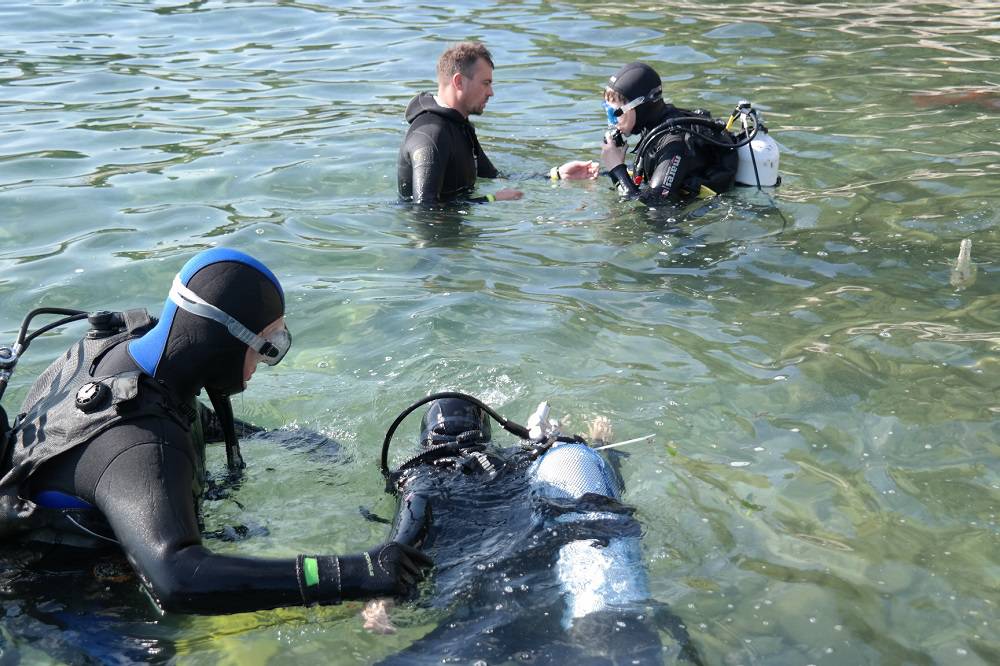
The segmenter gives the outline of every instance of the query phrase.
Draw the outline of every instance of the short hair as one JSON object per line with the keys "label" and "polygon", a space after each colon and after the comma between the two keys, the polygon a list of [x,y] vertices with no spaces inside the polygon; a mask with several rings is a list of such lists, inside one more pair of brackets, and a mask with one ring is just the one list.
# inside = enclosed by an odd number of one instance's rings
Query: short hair
{"label": "short hair", "polygon": [[439,58],[437,65],[437,75],[439,81],[445,81],[449,79],[457,72],[468,78],[473,77],[476,64],[480,59],[484,60],[493,68],[494,64],[489,50],[480,42],[462,42],[453,45],[446,49]]}
{"label": "short hair", "polygon": [[619,106],[623,106],[630,101],[621,93],[609,87],[605,89],[604,98],[607,103]]}

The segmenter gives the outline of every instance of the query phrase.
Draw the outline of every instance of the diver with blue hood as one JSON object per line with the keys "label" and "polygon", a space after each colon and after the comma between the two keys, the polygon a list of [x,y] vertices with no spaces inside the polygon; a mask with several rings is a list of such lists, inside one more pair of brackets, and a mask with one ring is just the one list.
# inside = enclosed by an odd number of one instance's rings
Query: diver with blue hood
{"label": "diver with blue hood", "polygon": [[[623,67],[610,78],[605,89],[604,102],[611,130],[607,134],[602,148],[601,163],[622,195],[631,199],[638,199],[650,206],[696,196],[704,197],[725,192],[733,188],[739,166],[738,145],[723,123],[712,120],[708,111],[680,109],[664,100],[661,78],[653,68],[643,62],[633,62]],[[639,135],[638,143],[634,149],[635,158],[631,173],[624,163],[627,146],[625,136]]]}
{"label": "diver with blue hood", "polygon": [[[641,528],[631,507],[621,502],[624,489],[617,450],[599,451],[582,437],[562,435],[548,416],[548,403],[542,403],[524,426],[511,422],[474,397],[453,391],[428,395],[404,410],[390,427],[383,443],[382,471],[387,481],[386,490],[398,498],[389,539],[421,548],[434,557],[436,574],[418,603],[444,614],[436,628],[381,664],[500,663],[562,664],[572,662],[610,664],[659,664],[672,655],[696,664],[701,662],[683,624],[663,605],[651,600],[640,544]],[[393,434],[406,416],[427,403],[421,422],[418,449],[394,470],[388,467],[388,453]],[[370,600],[364,612],[367,630],[385,633],[394,630],[387,605]],[[521,441],[505,448],[492,441],[491,419]],[[600,435],[593,426],[589,438],[595,445],[610,435],[610,422]],[[662,645],[658,632],[662,628],[674,636],[676,645]]]}
{"label": "diver with blue hood", "polygon": [[[232,249],[215,248],[193,256],[174,279],[159,320],[142,310],[92,314],[90,332],[58,359],[36,380],[8,432],[0,438],[0,537],[5,544],[98,551],[103,547],[120,548],[157,605],[165,611],[193,613],[234,613],[288,606],[338,603],[342,600],[407,594],[432,562],[415,547],[389,542],[357,555],[304,555],[280,560],[215,554],[202,544],[199,516],[205,481],[205,441],[224,439],[231,473],[237,475],[243,466],[236,437],[249,427],[234,420],[229,397],[244,390],[259,363],[275,366],[288,352],[292,338],[284,322],[285,296],[277,277],[257,259]],[[25,336],[30,314],[14,347],[0,349],[0,395],[15,361],[33,337],[54,325]],[[213,403],[215,414],[195,399],[204,388]],[[68,321],[88,316],[75,313]]]}

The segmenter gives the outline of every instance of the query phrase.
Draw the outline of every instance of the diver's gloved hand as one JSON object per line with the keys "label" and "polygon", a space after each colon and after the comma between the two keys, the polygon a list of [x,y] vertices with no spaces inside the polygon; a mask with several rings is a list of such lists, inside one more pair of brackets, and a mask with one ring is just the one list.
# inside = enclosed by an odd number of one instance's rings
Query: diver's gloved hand
{"label": "diver's gloved hand", "polygon": [[334,556],[299,556],[296,563],[296,572],[303,601],[306,605],[338,603],[343,600],[354,600],[390,596],[406,596],[424,576],[424,571],[433,565],[432,560],[418,549],[396,542],[388,542],[359,555],[338,557]]}
{"label": "diver's gloved hand", "polygon": [[341,590],[343,599],[358,599],[385,596],[405,596],[424,576],[424,571],[433,565],[433,561],[421,551],[408,545],[395,542],[389,542],[359,555],[340,557]]}

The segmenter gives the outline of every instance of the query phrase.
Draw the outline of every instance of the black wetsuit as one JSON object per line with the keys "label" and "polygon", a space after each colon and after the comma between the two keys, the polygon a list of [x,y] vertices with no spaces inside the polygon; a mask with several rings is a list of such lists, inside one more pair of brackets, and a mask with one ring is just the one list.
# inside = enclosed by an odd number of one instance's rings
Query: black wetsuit
{"label": "black wetsuit", "polygon": [[[205,478],[203,419],[206,410],[196,408],[196,395],[203,389],[218,397],[213,386],[226,387],[223,397],[242,390],[247,346],[217,322],[180,310],[169,300],[159,321],[145,317],[145,323],[104,339],[85,338],[52,364],[32,386],[6,453],[0,457],[0,535],[3,545],[14,541],[79,546],[117,542],[156,603],[164,610],[195,613],[229,613],[406,593],[429,561],[399,544],[384,544],[357,556],[322,555],[272,559],[215,554],[202,545],[198,511]],[[283,314],[283,293],[274,278],[246,255],[218,247],[195,255],[177,275],[192,291],[257,332]],[[52,494],[68,499],[69,504],[51,503],[45,496]]]}
{"label": "black wetsuit", "polygon": [[456,110],[440,106],[431,93],[421,93],[412,99],[407,108],[405,116],[410,125],[399,152],[397,167],[398,192],[403,199],[426,205],[430,205],[457,200],[485,201],[485,198],[470,198],[477,177],[494,178],[499,176],[499,172],[483,151],[472,124]]}
{"label": "black wetsuit", "polygon": [[[381,662],[385,665],[439,664],[444,662],[562,664],[572,660],[588,663],[661,664],[664,653],[654,625],[670,624],[670,618],[636,621],[636,613],[597,613],[568,633],[559,623],[564,611],[563,591],[554,571],[559,550],[566,542],[584,538],[609,539],[620,535],[621,529],[640,529],[632,518],[624,523],[569,525],[561,532],[542,519],[546,513],[575,510],[575,506],[553,506],[533,495],[528,472],[534,458],[522,449],[489,449],[475,444],[457,455],[407,469],[397,484],[400,500],[390,539],[418,546],[434,557],[433,593],[424,602],[447,614],[434,629],[404,651]],[[631,513],[631,509],[618,504],[613,510]],[[614,500],[606,499],[600,510],[608,510]],[[689,640],[683,631],[685,647]]]}
{"label": "black wetsuit", "polygon": [[[204,443],[192,429],[193,418],[186,429],[176,418],[146,417],[116,425],[88,443],[48,462],[33,477],[29,495],[41,490],[60,491],[92,504],[109,527],[104,536],[118,541],[129,560],[162,608],[173,611],[211,613],[249,611],[304,603],[296,571],[296,558],[276,560],[214,554],[202,545],[198,514],[204,470]],[[97,374],[108,374],[139,369],[127,352],[124,343],[111,350],[98,364]],[[246,592],[252,580],[252,595]]]}
{"label": "black wetsuit", "polygon": [[[718,141],[732,142],[732,137],[719,126],[718,130],[698,125],[688,126],[665,132],[648,142],[642,141],[666,122],[685,117],[708,117],[704,114],[683,110],[665,103],[663,111],[643,129],[640,139],[641,152],[637,157],[637,167],[631,178],[625,165],[619,165],[610,171],[609,175],[626,197],[640,199],[644,204],[651,205],[673,201],[688,195],[698,195],[703,185],[718,194],[733,188],[738,162],[737,150],[713,145],[700,138],[707,135]],[[633,178],[638,178],[646,187],[638,186]]]}

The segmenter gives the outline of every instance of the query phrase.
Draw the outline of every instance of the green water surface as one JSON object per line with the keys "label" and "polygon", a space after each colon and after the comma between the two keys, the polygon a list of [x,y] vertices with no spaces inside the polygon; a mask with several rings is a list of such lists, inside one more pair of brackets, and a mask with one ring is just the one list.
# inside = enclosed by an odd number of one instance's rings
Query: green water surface
{"label": "green water surface", "polygon": [[[521,421],[544,399],[576,431],[598,413],[611,418],[619,440],[655,433],[625,464],[626,500],[637,506],[653,596],[681,616],[708,664],[993,664],[1000,663],[998,511],[1000,507],[1000,297],[997,292],[1000,87],[1000,11],[995,2],[522,2],[138,1],[30,1],[0,5],[0,342],[11,342],[24,312],[39,305],[101,309],[145,306],[157,312],[174,273],[196,251],[219,244],[245,250],[271,266],[285,285],[294,347],[280,367],[260,371],[235,405],[239,416],[265,425],[314,428],[342,442],[344,454],[328,462],[255,441],[243,447],[249,474],[236,499],[205,503],[208,529],[241,523],[261,529],[250,539],[209,544],[216,550],[261,556],[362,550],[385,538],[385,526],[363,520],[357,507],[392,515],[376,464],[383,433],[398,411],[432,390],[460,389],[477,395]],[[554,184],[536,175],[569,158],[597,158],[603,123],[601,87],[618,66],[639,58],[656,66],[673,103],[725,116],[742,97],[759,107],[782,150],[783,183],[772,198],[748,189],[679,211],[652,211],[620,201],[606,181]],[[410,97],[433,86],[434,63],[446,43],[484,39],[495,57],[495,96],[475,125],[490,157],[513,181],[480,182],[480,194],[517,186],[525,199],[427,215],[396,204],[395,161]],[[439,616],[406,606],[398,611],[399,634],[375,637],[362,631],[357,604],[220,617],[156,616],[136,593],[141,618],[125,632],[151,645],[148,660],[199,664],[372,663],[432,629]],[[73,661],[82,639],[54,619],[65,600],[0,596],[0,659]],[[34,342],[3,401],[14,410],[37,374],[83,330],[72,327]],[[975,276],[952,285],[952,264],[965,237],[971,239]]]}

